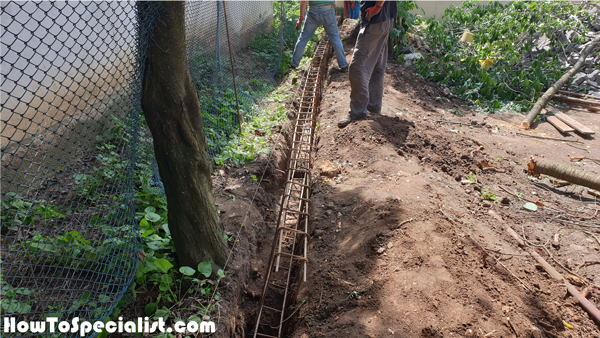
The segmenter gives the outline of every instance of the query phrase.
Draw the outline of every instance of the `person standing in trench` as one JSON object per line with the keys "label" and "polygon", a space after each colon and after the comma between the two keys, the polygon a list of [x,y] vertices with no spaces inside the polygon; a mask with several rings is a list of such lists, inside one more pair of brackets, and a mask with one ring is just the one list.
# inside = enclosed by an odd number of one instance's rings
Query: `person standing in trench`
{"label": "person standing in trench", "polygon": [[294,69],[298,67],[304,53],[305,47],[315,31],[319,26],[323,26],[333,46],[337,59],[340,70],[344,72],[348,70],[348,65],[340,37],[335,14],[334,1],[306,1],[302,0],[300,6],[300,16],[296,25],[297,31],[300,27],[301,23],[304,19],[308,4],[308,13],[301,33],[295,46],[291,64]]}
{"label": "person standing in trench", "polygon": [[352,59],[349,68],[349,79],[351,87],[350,102],[350,110],[338,123],[338,128],[343,128],[355,121],[362,120],[368,117],[368,112],[372,115],[381,115],[383,96],[385,70],[387,63],[388,47],[387,43],[389,33],[393,27],[394,21],[398,14],[396,1],[361,1],[360,5],[361,17],[361,28],[357,38]]}

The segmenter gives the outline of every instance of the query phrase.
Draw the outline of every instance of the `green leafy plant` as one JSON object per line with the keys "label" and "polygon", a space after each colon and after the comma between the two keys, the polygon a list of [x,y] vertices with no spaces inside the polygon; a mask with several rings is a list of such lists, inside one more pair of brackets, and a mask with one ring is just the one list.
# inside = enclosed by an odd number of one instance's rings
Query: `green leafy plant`
{"label": "green leafy plant", "polygon": [[[465,1],[458,8],[452,5],[445,11],[441,20],[429,19],[421,28],[420,33],[430,52],[425,58],[418,60],[415,64],[418,74],[449,87],[454,94],[466,99],[473,100],[481,109],[492,111],[503,109],[507,111],[522,112],[529,110],[543,91],[559,79],[570,65],[565,65],[566,51],[571,43],[582,44],[595,16],[578,5],[566,1],[538,2],[517,1],[504,5],[498,2],[491,2],[485,5],[475,1]],[[473,43],[464,43],[459,41],[464,31],[473,33]],[[564,34],[571,29],[580,33],[571,37],[571,42]]]}
{"label": "green leafy plant", "polygon": [[[0,299],[0,314],[4,315],[7,314],[25,314],[30,312],[31,306],[31,301],[24,301],[20,300],[21,296],[28,296],[32,294],[32,291],[26,288],[15,288],[6,283],[4,278],[0,278],[2,279],[0,287],[0,296],[2,296]],[[0,275],[0,277],[4,276]]]}
{"label": "green leafy plant", "polygon": [[65,216],[58,207],[49,204],[44,200],[35,200],[31,202],[25,201],[17,194],[13,192],[8,192],[2,200],[2,210],[0,213],[2,221],[14,224],[5,228],[5,229],[16,231],[19,224],[28,225],[36,225],[43,223],[48,225],[65,218]]}
{"label": "green leafy plant", "polygon": [[498,202],[498,200],[497,195],[493,194],[489,189],[483,189],[481,193],[481,197],[486,200],[489,200],[494,202]]}
{"label": "green leafy plant", "polygon": [[[391,31],[389,35],[392,49],[396,54],[401,47],[408,45],[407,40],[408,31],[411,31],[416,24],[420,23],[420,19],[410,11],[419,10],[424,13],[423,9],[417,5],[416,1],[412,0],[407,1],[397,1],[398,17],[394,20],[395,26]],[[404,55],[400,54],[398,57],[398,61],[402,63],[404,62]]]}
{"label": "green leafy plant", "polygon": [[474,183],[477,183],[477,178],[475,173],[470,173],[467,177],[468,180]]}

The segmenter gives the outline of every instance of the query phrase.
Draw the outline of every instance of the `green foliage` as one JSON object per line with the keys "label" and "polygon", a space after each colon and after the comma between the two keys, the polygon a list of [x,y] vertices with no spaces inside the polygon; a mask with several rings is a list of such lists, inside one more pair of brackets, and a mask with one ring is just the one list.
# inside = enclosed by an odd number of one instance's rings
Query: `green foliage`
{"label": "green foliage", "polygon": [[470,173],[467,178],[470,181],[474,183],[477,183],[477,178],[475,173]]}
{"label": "green foliage", "polygon": [[[278,73],[281,76],[285,74],[290,70],[290,66],[295,44],[299,36],[300,32],[295,30],[295,25],[300,13],[300,9],[299,2],[291,1],[273,2],[274,16],[275,19],[273,29],[269,34],[264,35],[260,34],[256,36],[251,44],[252,53],[262,61],[269,65],[269,69],[274,69],[279,61],[281,46],[281,35],[283,38],[283,48]],[[306,47],[303,56],[310,57],[313,53],[320,36],[323,31],[323,27],[319,27],[314,33]],[[284,14],[282,21],[282,10]]]}
{"label": "green foliage", "polygon": [[[158,295],[155,301],[148,303],[145,307],[145,314],[154,318],[167,318],[173,310],[177,308],[183,299],[189,296],[197,298],[202,297],[206,299],[211,296],[213,285],[206,279],[200,279],[193,276],[209,278],[212,273],[212,266],[210,262],[202,262],[198,265],[197,270],[186,266],[178,266],[174,257],[175,249],[167,221],[168,210],[166,200],[157,189],[143,185],[137,195],[136,204],[136,218],[139,222],[139,233],[142,240],[142,261],[138,266],[135,276],[135,282],[131,292],[135,298],[138,293],[146,293],[158,286]],[[208,311],[203,305],[199,304],[194,306],[199,313],[203,315]],[[113,318],[118,314],[113,313]]]}
{"label": "green foliage", "polygon": [[[257,106],[250,114],[246,116],[246,120],[242,125],[242,131],[238,136],[234,136],[222,149],[219,155],[214,158],[216,164],[221,165],[226,162],[230,162],[235,165],[239,165],[252,162],[256,159],[257,155],[264,154],[268,154],[270,150],[269,144],[273,137],[272,126],[283,124],[287,116],[285,106],[282,102],[288,97],[282,93],[290,88],[285,87],[280,87],[264,100],[267,102],[273,102],[278,103],[277,110],[266,110]],[[265,134],[257,135],[256,130],[262,130]]]}
{"label": "green foliage", "polygon": [[[15,288],[7,284],[4,278],[0,278],[1,280],[0,291],[0,314],[25,314],[29,312],[31,308],[31,302],[29,301],[25,302],[20,300],[20,296],[28,296],[32,294],[32,291],[26,288]],[[0,277],[4,277],[1,274]]]}
{"label": "green foliage", "polygon": [[[590,24],[596,18],[578,5],[563,1],[549,2],[530,2],[518,1],[503,5],[498,2],[494,2],[484,5],[474,1],[466,1],[459,7],[451,6],[445,11],[442,20],[429,19],[424,26],[424,41],[432,52],[415,64],[418,74],[449,87],[455,95],[472,100],[486,110],[495,111],[502,108],[508,111],[522,112],[530,109],[537,97],[561,77],[568,67],[564,67],[565,50],[570,43],[563,38],[566,31],[575,30],[584,36],[589,30]],[[459,41],[464,31],[470,31],[474,34],[473,43],[463,43]],[[549,45],[545,49],[534,36],[539,39],[545,36],[549,39]],[[584,38],[575,36],[571,43],[580,44],[584,42]]]}
{"label": "green foliage", "polygon": [[[402,47],[407,45],[407,33],[412,30],[414,26],[420,23],[420,19],[415,15],[409,12],[417,9],[424,13],[423,9],[417,5],[416,1],[412,0],[397,2],[398,16],[398,23],[390,32],[389,36],[391,39],[393,51],[396,52]],[[403,60],[399,62],[403,62]]]}
{"label": "green foliage", "polygon": [[[49,204],[44,200],[35,200],[32,202],[25,201],[14,192],[7,193],[2,201],[2,210],[0,213],[2,221],[9,223],[23,225],[38,225],[41,223],[48,225],[65,218],[65,214],[64,216],[57,207]],[[17,225],[12,225],[6,228],[15,231],[19,230]]]}
{"label": "green foliage", "polygon": [[489,189],[483,189],[483,190],[481,193],[481,197],[486,200],[489,200],[494,202],[498,202],[498,200],[497,195],[493,194]]}

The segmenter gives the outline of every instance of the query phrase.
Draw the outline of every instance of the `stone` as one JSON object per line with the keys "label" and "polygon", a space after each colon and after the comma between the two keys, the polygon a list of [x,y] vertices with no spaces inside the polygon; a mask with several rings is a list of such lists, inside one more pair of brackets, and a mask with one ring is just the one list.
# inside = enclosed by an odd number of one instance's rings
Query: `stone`
{"label": "stone", "polygon": [[588,57],[587,59],[586,57],[584,64],[588,66],[593,66],[594,64],[594,58],[592,57]]}
{"label": "stone", "polygon": [[407,46],[400,48],[398,51],[399,54],[407,54],[414,53],[416,49],[412,46]]}
{"label": "stone", "polygon": [[600,70],[593,70],[590,74],[589,72],[587,76],[590,81],[597,82],[597,83],[600,82]]}
{"label": "stone", "polygon": [[505,196],[506,197],[502,197],[500,200],[500,203],[506,205],[510,204],[510,200],[509,198]]}
{"label": "stone", "polygon": [[445,96],[450,96],[451,92],[449,88],[445,87],[447,88],[444,88],[443,92]]}
{"label": "stone", "polygon": [[407,60],[417,60],[423,57],[422,56],[419,52],[417,52],[415,53],[405,54],[404,59]]}
{"label": "stone", "polygon": [[548,51],[552,48],[550,46],[551,42],[549,38],[545,35],[543,35],[537,40],[535,49],[536,48],[538,52],[547,51]]}
{"label": "stone", "polygon": [[600,18],[595,18],[597,19],[592,22],[592,26],[597,30],[600,30]]}
{"label": "stone", "polygon": [[328,161],[324,161],[322,165],[320,167],[321,176],[326,176],[331,178],[336,176],[341,173],[340,169],[335,166],[329,162]]}
{"label": "stone", "polygon": [[579,33],[578,33],[573,30],[569,30],[571,31],[567,31],[566,36],[570,41],[574,41],[573,40],[580,36]]}
{"label": "stone", "polygon": [[384,247],[380,247],[377,251],[378,254],[381,254],[385,252],[385,248]]}
{"label": "stone", "polygon": [[491,203],[490,203],[486,201],[485,201],[482,203],[482,207],[485,208],[490,208],[492,206]]}
{"label": "stone", "polygon": [[583,73],[579,73],[574,76],[571,84],[574,85],[579,85],[583,83],[587,78],[587,75]]}

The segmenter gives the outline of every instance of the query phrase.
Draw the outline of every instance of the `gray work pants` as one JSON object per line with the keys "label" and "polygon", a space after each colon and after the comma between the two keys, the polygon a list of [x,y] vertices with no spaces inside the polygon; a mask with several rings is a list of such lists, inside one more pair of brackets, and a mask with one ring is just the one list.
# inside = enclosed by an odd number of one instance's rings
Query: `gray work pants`
{"label": "gray work pants", "polygon": [[358,35],[352,59],[349,69],[349,79],[351,87],[350,102],[350,115],[355,118],[361,118],[368,115],[367,110],[374,112],[381,112],[383,98],[384,80],[385,69],[387,64],[387,59],[388,49],[387,42],[389,33],[393,27],[393,20],[391,19],[385,22],[370,24],[366,27],[362,27]]}

